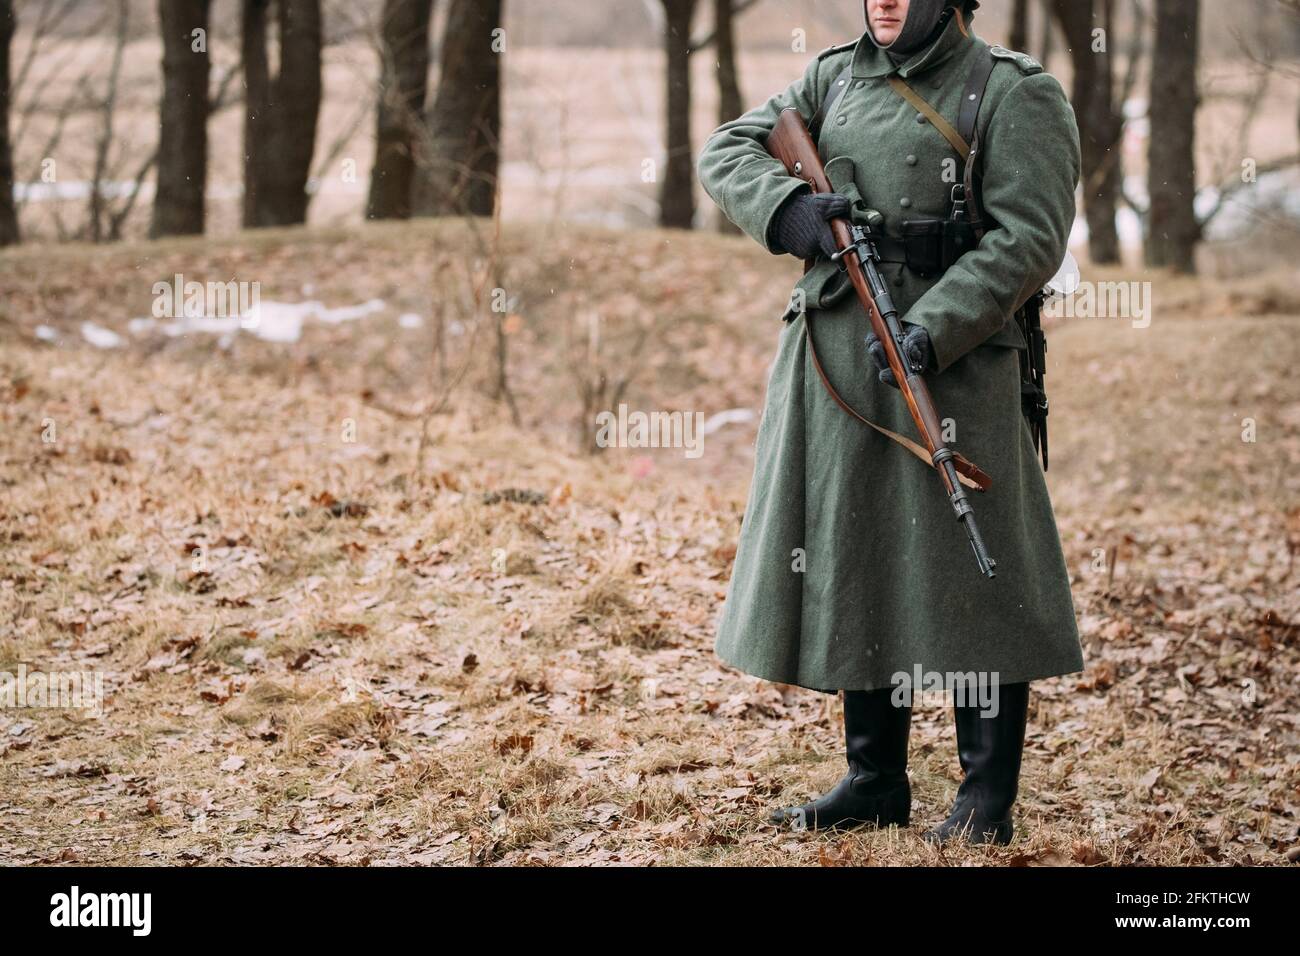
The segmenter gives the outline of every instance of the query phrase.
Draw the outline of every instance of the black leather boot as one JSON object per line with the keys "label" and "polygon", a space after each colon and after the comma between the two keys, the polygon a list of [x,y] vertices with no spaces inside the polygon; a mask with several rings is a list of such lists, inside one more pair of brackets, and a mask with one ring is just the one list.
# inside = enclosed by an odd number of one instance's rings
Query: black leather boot
{"label": "black leather boot", "polygon": [[891,700],[895,688],[887,687],[873,691],[844,691],[844,719],[848,772],[829,792],[808,804],[774,810],[768,817],[769,823],[798,830],[850,829],[866,824],[907,826],[910,818],[911,791],[906,771],[911,708],[894,706]]}
{"label": "black leather boot", "polygon": [[987,717],[977,704],[954,706],[954,713],[959,759],[965,774],[951,812],[945,821],[924,834],[925,841],[936,844],[959,837],[973,844],[994,843],[1004,845],[1010,842],[1014,831],[1010,813],[1017,794],[1027,715],[1029,682],[998,685],[997,691],[997,716]]}

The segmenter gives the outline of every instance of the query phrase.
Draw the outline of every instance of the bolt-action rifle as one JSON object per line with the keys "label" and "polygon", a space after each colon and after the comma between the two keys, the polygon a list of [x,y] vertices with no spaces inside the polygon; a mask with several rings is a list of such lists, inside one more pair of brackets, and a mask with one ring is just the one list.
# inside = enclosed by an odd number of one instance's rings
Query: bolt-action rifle
{"label": "bolt-action rifle", "polygon": [[[976,556],[980,572],[989,579],[995,576],[996,561],[989,555],[976,523],[973,508],[957,474],[979,479],[980,491],[988,487],[988,477],[979,468],[949,447],[942,438],[941,421],[922,375],[925,369],[904,363],[903,334],[897,310],[878,268],[879,256],[871,228],[839,217],[830,222],[838,250],[835,257],[845,269],[883,347],[888,362],[922,440],[941,479],[950,502]],[[801,114],[794,108],[783,110],[766,141],[767,151],[784,165],[789,174],[808,183],[815,194],[833,191],[815,144]]]}

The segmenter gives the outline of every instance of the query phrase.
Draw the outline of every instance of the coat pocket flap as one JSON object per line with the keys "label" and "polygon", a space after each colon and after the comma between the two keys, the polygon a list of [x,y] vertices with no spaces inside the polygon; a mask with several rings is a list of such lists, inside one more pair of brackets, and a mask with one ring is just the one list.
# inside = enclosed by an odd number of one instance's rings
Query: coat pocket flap
{"label": "coat pocket flap", "polygon": [[841,270],[838,263],[822,259],[797,282],[792,291],[782,321],[789,321],[806,311],[831,308],[852,292],[852,283],[846,273]]}
{"label": "coat pocket flap", "polygon": [[981,345],[1022,349],[1028,349],[1028,344],[1018,322],[1012,315],[1006,321],[1002,327],[990,337],[982,342]]}

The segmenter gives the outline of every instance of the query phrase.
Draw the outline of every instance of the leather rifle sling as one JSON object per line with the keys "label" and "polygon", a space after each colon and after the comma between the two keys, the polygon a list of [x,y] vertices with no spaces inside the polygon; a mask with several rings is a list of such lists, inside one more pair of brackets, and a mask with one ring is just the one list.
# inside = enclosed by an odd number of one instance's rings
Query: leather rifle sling
{"label": "leather rifle sling", "polygon": [[[869,420],[850,405],[833,386],[818,356],[812,332],[811,315],[805,310],[805,338],[813,365],[826,391],[839,407],[852,417],[897,443],[918,458],[928,467],[933,467],[932,457],[922,445],[894,431]],[[832,83],[821,105],[813,119],[813,137],[819,138],[821,127],[835,102],[847,86],[852,74],[851,66],[844,68]],[[958,452],[954,452],[954,466],[963,485],[978,491],[987,491],[991,484],[990,476]],[[952,129],[942,117],[935,113],[940,123]],[[921,100],[927,110],[932,109]],[[807,262],[804,271],[812,264]]]}
{"label": "leather rifle sling", "polygon": [[888,78],[889,86],[934,125],[936,129],[960,155],[964,161],[969,157],[971,146],[943,116],[899,76],[893,75]]}
{"label": "leather rifle sling", "polygon": [[[813,365],[827,393],[849,415],[905,448],[919,459],[928,467],[934,467],[932,457],[922,445],[892,430],[873,422],[855,410],[837,391],[832,384],[819,359],[813,338],[811,315],[805,310],[805,338]],[[960,453],[954,451],[953,463],[959,479],[966,487],[982,492],[988,490],[992,482],[990,476]]]}
{"label": "leather rifle sling", "polygon": [[831,84],[819,108],[808,125],[811,135],[815,142],[819,140],[821,130],[825,119],[834,103],[847,87],[852,75],[852,65],[845,67]]}

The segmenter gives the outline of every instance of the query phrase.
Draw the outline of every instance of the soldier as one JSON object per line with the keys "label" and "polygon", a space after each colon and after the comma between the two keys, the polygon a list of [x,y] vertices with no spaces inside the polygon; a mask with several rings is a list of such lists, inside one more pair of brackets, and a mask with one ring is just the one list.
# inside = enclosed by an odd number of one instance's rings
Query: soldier
{"label": "soldier", "polygon": [[[843,695],[847,773],[831,791],[807,804],[773,811],[770,822],[817,829],[910,823],[911,792],[906,765],[914,675],[952,691],[962,782],[949,817],[924,835],[931,843],[959,836],[975,843],[1010,841],[1031,680],[1079,672],[1083,663],[1065,560],[1031,431],[1022,413],[1019,352],[1027,343],[1012,315],[1048,282],[1066,253],[1080,168],[1079,139],[1073,113],[1059,82],[1029,56],[987,44],[971,30],[976,0],[864,0],[867,28],[860,40],[823,51],[788,89],[714,131],[697,160],[699,181],[732,222],[771,252],[817,261],[798,283],[785,314],[757,438],[755,471],[714,649],[723,661],[757,677]],[[928,466],[859,418],[901,434],[915,430],[861,305],[836,262],[828,219],[845,216],[872,225],[911,359],[922,362],[950,444],[992,474],[992,488],[977,500],[981,528],[999,567],[993,581],[976,574],[961,531]],[[810,119],[835,193],[816,195],[767,153],[764,142],[782,110],[793,106]],[[976,703],[961,692],[978,686],[994,696]]]}

